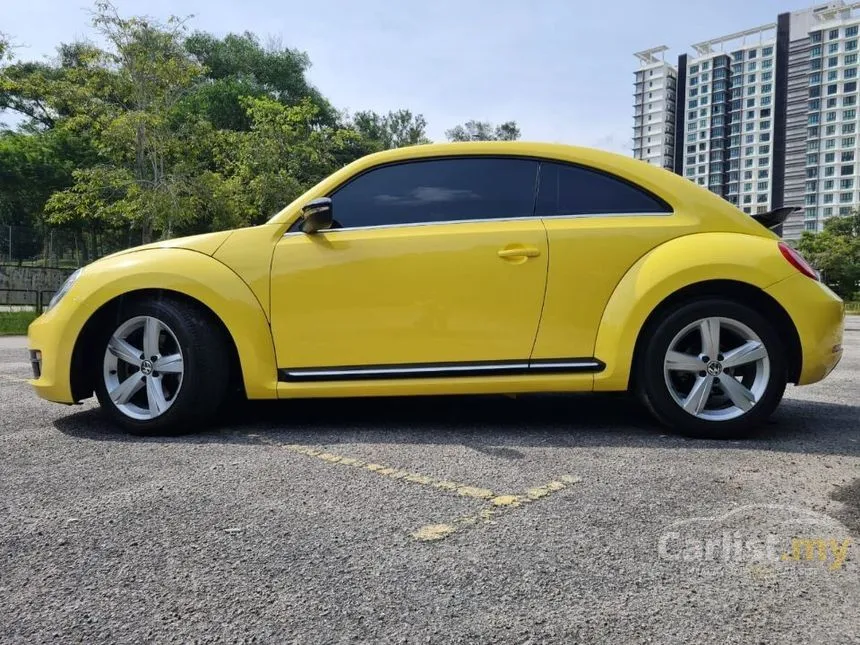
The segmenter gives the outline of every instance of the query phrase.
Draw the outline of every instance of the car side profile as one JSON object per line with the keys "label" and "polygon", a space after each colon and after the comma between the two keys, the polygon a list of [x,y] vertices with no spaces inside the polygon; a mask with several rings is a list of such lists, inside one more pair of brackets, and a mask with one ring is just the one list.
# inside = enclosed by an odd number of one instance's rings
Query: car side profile
{"label": "car side profile", "polygon": [[154,243],[102,258],[73,274],[28,331],[36,394],[51,401],[72,404],[95,394],[104,410],[122,427],[143,434],[202,428],[234,390],[252,399],[547,392],[628,391],[637,394],[660,421],[687,435],[718,438],[744,436],[774,412],[788,383],[803,385],[822,380],[840,361],[844,306],[803,259],[764,225],[779,221],[779,214],[748,215],[712,193],[668,171],[616,154],[569,146],[512,142],[473,142],[396,149],[364,157],[326,178],[262,225]]}

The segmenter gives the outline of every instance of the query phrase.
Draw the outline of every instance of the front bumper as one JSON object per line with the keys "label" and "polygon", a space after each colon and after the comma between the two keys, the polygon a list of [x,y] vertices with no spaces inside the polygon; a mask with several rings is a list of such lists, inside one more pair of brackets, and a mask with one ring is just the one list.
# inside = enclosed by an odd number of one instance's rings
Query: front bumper
{"label": "front bumper", "polygon": [[766,292],[780,303],[793,321],[799,337],[802,351],[802,363],[797,385],[804,385],[814,383],[823,379],[835,368],[842,356],[842,344],[844,321],[844,302],[824,285],[798,273],[769,287]]}
{"label": "front bumper", "polygon": [[[28,328],[28,345],[34,370],[34,378],[29,381],[38,396],[49,401],[71,404],[75,402],[72,396],[70,373],[72,354],[79,329],[71,329],[62,308],[58,306],[34,320]],[[35,352],[38,352],[39,360],[38,364],[34,362]]]}

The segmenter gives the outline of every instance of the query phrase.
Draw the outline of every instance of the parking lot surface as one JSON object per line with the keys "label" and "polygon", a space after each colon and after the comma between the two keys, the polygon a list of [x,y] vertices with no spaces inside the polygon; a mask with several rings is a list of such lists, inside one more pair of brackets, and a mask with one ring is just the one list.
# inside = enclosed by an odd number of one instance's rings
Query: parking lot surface
{"label": "parking lot surface", "polygon": [[205,642],[543,643],[860,643],[860,324],[846,332],[844,359],[824,383],[790,390],[769,425],[753,439],[741,442],[707,442],[670,436],[624,395],[338,400],[249,404],[231,411],[216,429],[176,438],[135,438],[111,429],[91,401],[73,408],[39,401],[24,381],[30,372],[22,339],[0,339],[0,643]]}

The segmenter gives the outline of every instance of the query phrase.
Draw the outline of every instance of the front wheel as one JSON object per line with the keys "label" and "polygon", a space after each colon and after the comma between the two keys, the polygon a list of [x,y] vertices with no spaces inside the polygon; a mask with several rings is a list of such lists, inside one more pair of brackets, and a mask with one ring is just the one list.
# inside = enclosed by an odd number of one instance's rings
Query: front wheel
{"label": "front wheel", "polygon": [[126,429],[137,434],[171,434],[193,431],[203,426],[217,409],[227,390],[229,362],[224,340],[218,328],[204,311],[190,303],[170,297],[137,301],[124,305],[114,323],[105,329],[96,348],[99,368],[96,378],[96,393],[101,406],[113,420]]}
{"label": "front wheel", "polygon": [[642,397],[657,419],[683,434],[703,438],[742,438],[767,419],[781,400],[787,381],[787,367],[783,345],[773,327],[757,311],[736,302],[715,298],[701,300],[683,305],[660,322],[649,336],[638,372],[638,386]]}

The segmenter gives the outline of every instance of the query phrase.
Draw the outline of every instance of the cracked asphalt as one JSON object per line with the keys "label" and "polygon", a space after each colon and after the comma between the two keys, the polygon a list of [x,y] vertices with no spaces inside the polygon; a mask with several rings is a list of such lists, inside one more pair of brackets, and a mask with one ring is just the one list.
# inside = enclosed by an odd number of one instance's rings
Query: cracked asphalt
{"label": "cracked asphalt", "polygon": [[112,430],[91,402],[69,408],[38,400],[23,380],[30,374],[22,339],[0,339],[0,643],[240,642],[245,643],[858,643],[860,637],[860,324],[855,318],[846,331],[844,360],[822,384],[791,389],[769,425],[748,442],[707,442],[670,436],[624,395],[332,400],[248,404],[232,410],[216,428],[179,438],[136,438]]}

